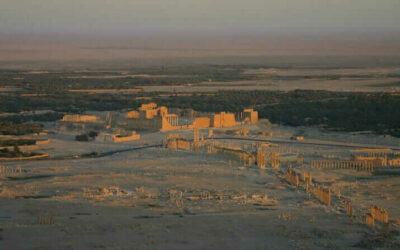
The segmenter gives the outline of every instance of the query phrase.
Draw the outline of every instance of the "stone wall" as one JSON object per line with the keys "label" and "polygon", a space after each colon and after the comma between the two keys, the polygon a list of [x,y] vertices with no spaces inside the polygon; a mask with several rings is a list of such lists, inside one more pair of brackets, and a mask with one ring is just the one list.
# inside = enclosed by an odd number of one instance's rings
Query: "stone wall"
{"label": "stone wall", "polygon": [[232,127],[238,125],[238,124],[235,120],[235,116],[233,113],[229,113],[221,112],[222,113],[212,115],[211,122],[211,126],[216,128],[227,127]]}
{"label": "stone wall", "polygon": [[242,114],[243,118],[242,118],[244,123],[253,124],[258,122],[258,112],[253,110],[254,109],[244,109]]}
{"label": "stone wall", "polygon": [[100,117],[91,115],[83,115],[76,114],[72,115],[64,115],[61,121],[66,122],[87,122],[96,121],[100,120]]}
{"label": "stone wall", "polygon": [[329,206],[331,205],[331,192],[329,188],[327,189],[323,188],[325,187],[319,186],[317,185],[315,188],[315,196],[323,203]]}
{"label": "stone wall", "polygon": [[295,171],[288,169],[286,172],[286,173],[285,177],[288,182],[292,185],[297,186],[295,187],[299,186],[299,179],[297,173]]}
{"label": "stone wall", "polygon": [[209,128],[211,125],[211,119],[208,117],[197,117],[194,119],[193,126],[195,128],[199,128],[197,129],[204,128]]}
{"label": "stone wall", "polygon": [[374,220],[373,216],[369,213],[366,213],[366,225],[370,227],[374,227]]}
{"label": "stone wall", "polygon": [[139,134],[136,134],[136,132],[131,132],[133,133],[129,136],[123,136],[117,135],[113,135],[113,140],[115,143],[126,142],[130,141],[139,140],[141,138]]}
{"label": "stone wall", "polygon": [[258,151],[257,154],[257,166],[262,169],[264,169],[266,167],[267,161],[267,154],[264,152]]}
{"label": "stone wall", "polygon": [[375,220],[385,223],[388,223],[389,220],[388,219],[389,216],[387,211],[385,209],[378,207],[374,205],[372,207],[371,205],[370,213],[374,219]]}

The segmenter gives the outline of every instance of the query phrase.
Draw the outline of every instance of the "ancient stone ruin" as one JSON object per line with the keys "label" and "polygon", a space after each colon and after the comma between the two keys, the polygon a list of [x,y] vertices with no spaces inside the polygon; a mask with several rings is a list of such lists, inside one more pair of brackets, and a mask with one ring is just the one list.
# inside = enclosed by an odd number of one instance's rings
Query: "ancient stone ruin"
{"label": "ancient stone ruin", "polygon": [[374,205],[372,205],[370,209],[370,213],[373,217],[375,221],[376,220],[383,223],[388,223],[389,220],[388,219],[389,216],[387,211],[385,209],[378,207]]}
{"label": "ancient stone ruin", "polygon": [[286,172],[286,173],[285,177],[288,182],[292,185],[297,186],[295,187],[299,186],[299,180],[298,176],[296,172],[290,169],[289,168]]}
{"label": "ancient stone ruin", "polygon": [[197,128],[195,129],[210,128],[218,128],[233,127],[242,124],[256,123],[258,120],[258,112],[251,109],[246,109],[241,113],[239,122],[235,120],[235,114],[231,113],[223,112],[202,117],[195,117],[191,124],[184,122],[181,123],[177,114],[168,113],[168,108],[163,106],[158,107],[156,103],[149,103],[147,104],[142,104],[139,109],[128,112],[125,116],[127,128],[138,130],[161,131],[166,131],[184,129],[190,129]]}
{"label": "ancient stone ruin", "polygon": [[331,192],[330,188],[325,189],[324,187],[317,185],[315,188],[315,196],[323,203],[329,206],[331,205]]}

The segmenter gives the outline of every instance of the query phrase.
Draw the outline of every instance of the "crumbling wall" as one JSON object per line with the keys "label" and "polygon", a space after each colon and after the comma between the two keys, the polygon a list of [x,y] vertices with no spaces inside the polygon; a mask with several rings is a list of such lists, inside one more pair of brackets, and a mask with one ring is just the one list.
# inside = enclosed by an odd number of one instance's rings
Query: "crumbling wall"
{"label": "crumbling wall", "polygon": [[352,204],[350,202],[346,202],[346,214],[351,217],[352,215],[353,217],[353,211]]}
{"label": "crumbling wall", "polygon": [[131,135],[129,136],[123,136],[117,135],[113,135],[113,141],[116,143],[122,142],[126,142],[135,140],[139,140],[140,139],[140,135],[133,131]]}
{"label": "crumbling wall", "polygon": [[264,132],[259,132],[259,135],[264,136],[272,137],[273,136],[273,132],[271,131],[262,131]]}
{"label": "crumbling wall", "polygon": [[395,159],[391,159],[388,161],[388,165],[391,166],[400,166],[400,158],[393,158]]}
{"label": "crumbling wall", "polygon": [[297,154],[297,159],[296,160],[298,165],[302,165],[303,163],[303,156],[301,154]]}
{"label": "crumbling wall", "polygon": [[372,228],[374,227],[374,216],[373,218],[372,214],[368,213],[366,213],[366,225]]}
{"label": "crumbling wall", "polygon": [[211,119],[207,117],[197,117],[194,119],[193,126],[195,128],[199,128],[197,129],[204,128],[209,128],[211,125]]}
{"label": "crumbling wall", "polygon": [[370,211],[370,213],[374,219],[375,220],[385,223],[388,223],[389,220],[388,219],[389,216],[387,211],[385,209],[378,207],[374,205],[372,205]]}
{"label": "crumbling wall", "polygon": [[132,111],[128,112],[125,116],[125,118],[129,119],[138,118],[140,117],[140,115],[138,111]]}
{"label": "crumbling wall", "polygon": [[247,129],[241,128],[243,129],[238,129],[233,132],[237,135],[243,136],[247,136],[249,132]]}
{"label": "crumbling wall", "polygon": [[0,176],[8,176],[17,174],[21,174],[22,172],[22,168],[20,166],[16,167],[8,167],[0,166]]}
{"label": "crumbling wall", "polygon": [[267,161],[267,154],[264,152],[258,151],[257,154],[257,166],[262,169],[264,169],[266,167]]}
{"label": "crumbling wall", "polygon": [[186,139],[182,138],[172,138],[167,140],[167,148],[170,149],[175,149],[175,150],[179,149],[186,150],[190,150],[190,141]]}
{"label": "crumbling wall", "polygon": [[285,177],[288,182],[293,185],[297,187],[298,185],[299,187],[299,179],[297,173],[295,171],[288,169],[286,172],[286,173]]}
{"label": "crumbling wall", "polygon": [[270,155],[270,163],[272,168],[278,168],[280,167],[279,154],[280,156],[279,152],[271,152]]}
{"label": "crumbling wall", "polygon": [[127,119],[127,129],[138,130],[157,131],[161,130],[161,129],[163,126],[162,122],[163,122],[161,117],[155,117],[152,119]]}
{"label": "crumbling wall", "polygon": [[190,141],[189,141],[185,139],[176,139],[177,145],[177,149],[190,150]]}
{"label": "crumbling wall", "polygon": [[253,110],[254,109],[244,109],[242,114],[244,123],[253,124],[258,122],[258,112]]}
{"label": "crumbling wall", "polygon": [[232,127],[237,125],[237,123],[235,120],[235,115],[232,113],[231,113],[222,112],[218,114],[214,114],[211,119],[211,126],[216,128],[227,127]]}
{"label": "crumbling wall", "polygon": [[315,189],[315,195],[320,201],[329,206],[331,205],[331,192],[330,188],[326,189],[324,189],[324,187],[317,185]]}
{"label": "crumbling wall", "polygon": [[362,161],[379,162],[380,160],[380,163],[376,163],[380,166],[387,166],[388,162],[387,157],[385,156],[380,157],[370,156],[355,156],[355,160],[358,161]]}
{"label": "crumbling wall", "polygon": [[220,153],[235,157],[235,158],[239,159],[239,160],[249,164],[249,165],[253,165],[255,161],[255,157],[250,153],[246,151],[239,149],[226,147],[213,145],[211,149],[211,152],[216,153]]}
{"label": "crumbling wall", "polygon": [[209,128],[207,138],[213,138],[214,136],[214,132],[211,128],[210,130]]}
{"label": "crumbling wall", "polygon": [[167,136],[167,140],[175,138],[179,138],[179,134],[168,134]]}
{"label": "crumbling wall", "polygon": [[302,181],[309,184],[310,185],[312,185],[312,177],[311,173],[303,171],[302,172]]}
{"label": "crumbling wall", "polygon": [[91,115],[83,115],[76,114],[72,115],[64,115],[61,121],[66,122],[87,122],[96,121],[100,120],[100,117]]}

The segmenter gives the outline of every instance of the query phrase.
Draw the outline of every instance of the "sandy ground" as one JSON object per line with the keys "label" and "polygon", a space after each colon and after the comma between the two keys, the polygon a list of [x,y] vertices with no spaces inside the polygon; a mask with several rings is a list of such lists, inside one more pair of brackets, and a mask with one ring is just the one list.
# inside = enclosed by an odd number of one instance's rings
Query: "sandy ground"
{"label": "sandy ground", "polygon": [[[399,176],[393,175],[378,176],[368,172],[349,170],[332,170],[310,169],[311,159],[332,155],[345,159],[351,156],[350,148],[330,145],[345,140],[345,134],[333,133],[310,128],[296,128],[260,125],[246,126],[253,133],[263,130],[272,130],[278,147],[282,151],[281,168],[260,170],[256,166],[246,167],[241,162],[223,155],[203,152],[173,151],[163,148],[152,148],[115,154],[100,158],[9,162],[0,164],[9,168],[22,167],[23,173],[0,177],[0,249],[186,249],[364,249],[368,247],[396,248],[400,246],[398,227],[400,221]],[[75,142],[72,133],[50,135],[51,142],[40,149],[56,157],[93,152],[104,152],[158,143],[165,137],[167,133],[144,133],[141,141],[118,144],[102,142]],[[350,218],[345,214],[345,205],[333,194],[333,206],[325,206],[302,189],[293,187],[284,181],[280,171],[285,171],[290,164],[299,172],[303,170],[311,172],[316,182],[340,191],[343,199],[350,200],[354,206],[357,216]],[[366,213],[372,203],[384,207],[389,211],[392,233],[382,238],[379,229],[371,229],[365,226],[362,215]],[[352,139],[354,143],[365,144],[377,142],[385,146],[399,146],[399,139],[355,134]],[[305,134],[306,140],[320,140],[325,146],[281,143],[279,141],[299,133]],[[248,147],[255,142],[236,140],[214,140],[224,145]],[[292,156],[298,153],[304,155],[304,165],[296,165]],[[55,223],[38,223],[38,217],[51,218]],[[182,200],[170,196],[171,192],[183,192]],[[192,131],[183,131],[183,135],[191,139]],[[374,141],[367,141],[368,137],[373,137]],[[254,134],[248,138],[257,138]]]}

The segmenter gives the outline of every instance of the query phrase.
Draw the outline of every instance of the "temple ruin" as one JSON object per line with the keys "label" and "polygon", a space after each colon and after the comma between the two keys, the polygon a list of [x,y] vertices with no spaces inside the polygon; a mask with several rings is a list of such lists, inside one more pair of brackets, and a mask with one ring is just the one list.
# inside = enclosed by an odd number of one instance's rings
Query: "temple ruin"
{"label": "temple ruin", "polygon": [[243,122],[245,124],[253,124],[258,122],[258,112],[252,109],[244,109],[239,115],[239,120]]}
{"label": "temple ruin", "polygon": [[140,108],[136,111],[131,111],[127,113],[125,117],[127,122],[127,128],[137,130],[162,131],[166,131],[184,128],[186,126],[179,126],[178,124],[179,122],[177,114],[169,114],[167,108],[163,106],[157,107],[157,103],[149,103],[147,104],[142,104]]}
{"label": "temple ruin", "polygon": [[181,122],[177,114],[168,113],[168,108],[163,106],[158,107],[156,103],[149,103],[147,104],[142,104],[139,109],[128,112],[125,116],[127,123],[127,128],[139,130],[160,131],[166,131],[184,129],[191,129],[195,128],[199,129],[208,128],[221,128],[232,127],[243,124],[252,124],[258,122],[258,112],[251,109],[245,109],[239,116],[239,121],[236,121],[234,113],[222,112],[205,116],[194,117],[191,122],[183,121]]}

